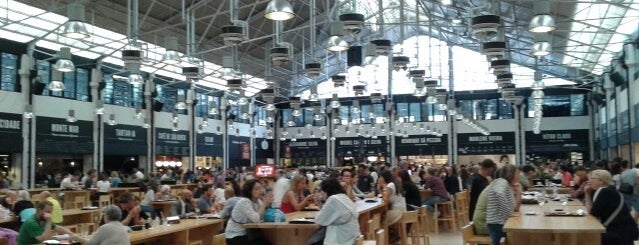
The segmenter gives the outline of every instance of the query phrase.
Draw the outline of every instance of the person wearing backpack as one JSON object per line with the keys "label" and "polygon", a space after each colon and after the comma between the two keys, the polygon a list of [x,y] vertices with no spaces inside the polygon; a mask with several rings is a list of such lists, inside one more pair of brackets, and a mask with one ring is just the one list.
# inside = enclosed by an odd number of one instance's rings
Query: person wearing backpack
{"label": "person wearing backpack", "polygon": [[639,187],[637,184],[639,173],[639,169],[631,168],[627,160],[623,160],[620,164],[622,171],[620,175],[620,181],[619,192],[623,194],[626,205],[630,208],[635,210],[635,216],[634,218],[636,221],[639,216]]}

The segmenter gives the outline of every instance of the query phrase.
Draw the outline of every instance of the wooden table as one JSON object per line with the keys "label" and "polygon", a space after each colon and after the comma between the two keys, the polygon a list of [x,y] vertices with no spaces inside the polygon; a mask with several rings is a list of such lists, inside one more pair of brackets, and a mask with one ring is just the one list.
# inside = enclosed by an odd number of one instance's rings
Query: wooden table
{"label": "wooden table", "polygon": [[[536,192],[543,192],[545,188],[547,194],[552,194],[552,187],[544,187],[534,186],[532,187],[527,189],[527,191]],[[558,187],[558,194],[569,194],[571,193],[573,189],[569,187]]]}
{"label": "wooden table", "polygon": [[150,203],[151,206],[156,209],[161,210],[163,217],[168,217],[170,214],[171,209],[176,200],[174,199],[170,200],[162,201],[155,201]]}
{"label": "wooden table", "polygon": [[[269,222],[253,223],[242,225],[246,228],[251,228],[266,229],[264,233],[267,239],[273,244],[298,245],[303,245],[307,244],[308,239],[320,226],[316,224],[291,224],[287,222],[294,219],[310,217],[316,217],[319,211],[301,211],[290,213],[286,215],[287,221],[279,223]],[[357,210],[359,214],[358,219],[360,226],[361,233],[366,234],[368,221],[375,213],[384,211],[386,207],[381,201],[374,203],[367,203],[362,200],[356,202],[357,206]]]}
{"label": "wooden table", "polygon": [[[557,205],[551,201],[542,207],[538,205],[522,205],[520,212],[513,217],[509,218],[504,226],[504,230],[507,234],[509,244],[526,245],[548,244],[549,245],[580,245],[584,244],[595,245],[600,245],[601,234],[605,232],[605,228],[595,217],[588,215],[581,217],[551,217],[543,215],[543,211],[551,211],[557,209],[563,209],[566,211],[574,211],[578,209],[586,209],[582,206],[577,204],[579,201],[573,201],[565,206]],[[535,212],[535,215],[526,215],[530,212]]]}
{"label": "wooden table", "polygon": [[85,223],[95,223],[95,218],[99,213],[101,209],[92,209],[88,210],[78,209],[62,209],[63,220],[62,225],[71,225]]}
{"label": "wooden table", "polygon": [[198,241],[202,241],[202,244],[212,244],[213,236],[222,232],[224,220],[218,219],[182,219],[179,224],[164,225],[153,227],[148,230],[135,231],[130,233],[130,238],[131,244],[140,244],[144,243],[156,245],[171,245],[182,244],[187,245],[191,242]]}

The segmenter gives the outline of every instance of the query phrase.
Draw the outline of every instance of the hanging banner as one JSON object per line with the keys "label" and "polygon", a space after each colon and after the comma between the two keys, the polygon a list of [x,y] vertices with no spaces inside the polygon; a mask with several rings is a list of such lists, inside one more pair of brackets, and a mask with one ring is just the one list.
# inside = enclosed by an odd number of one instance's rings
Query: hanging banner
{"label": "hanging banner", "polygon": [[208,156],[223,157],[223,149],[222,144],[223,140],[222,135],[218,135],[213,133],[202,133],[196,135],[196,156]]}
{"label": "hanging banner", "polygon": [[459,134],[457,135],[458,143],[458,155],[483,155],[506,154],[515,154],[515,141],[514,132],[494,132],[489,135],[485,135],[478,133],[471,133]]}
{"label": "hanging banner", "polygon": [[140,127],[142,126],[124,125],[120,124],[112,126],[105,124],[104,129],[104,151],[106,155],[147,155],[147,129]]}
{"label": "hanging banner", "polygon": [[447,141],[447,135],[445,134],[441,137],[429,135],[411,135],[407,137],[396,137],[396,156],[412,156],[435,155],[447,155],[448,148]]}
{"label": "hanging banner", "polygon": [[156,155],[173,156],[189,156],[189,132],[185,130],[173,131],[170,129],[156,128]]}
{"label": "hanging banner", "polygon": [[22,114],[0,113],[0,153],[21,152],[23,147],[22,130]]}
{"label": "hanging banner", "polygon": [[93,122],[87,121],[67,122],[66,119],[54,118],[38,116],[36,122],[36,153],[39,154],[91,154],[93,151],[93,142],[92,138],[93,126]]}
{"label": "hanging banner", "polygon": [[553,130],[543,131],[539,134],[535,134],[531,131],[526,131],[526,152],[529,153],[554,152],[585,152],[589,151],[589,130],[583,129],[585,130]]}

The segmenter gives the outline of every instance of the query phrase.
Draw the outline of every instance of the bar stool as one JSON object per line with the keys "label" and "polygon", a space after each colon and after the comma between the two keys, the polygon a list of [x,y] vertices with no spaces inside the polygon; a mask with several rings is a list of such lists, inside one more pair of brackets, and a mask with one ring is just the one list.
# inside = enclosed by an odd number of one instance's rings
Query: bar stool
{"label": "bar stool", "polygon": [[375,234],[375,238],[377,245],[388,245],[388,241],[385,230],[383,229],[379,229]]}
{"label": "bar stool", "polygon": [[440,202],[436,204],[435,208],[436,212],[439,211],[441,217],[437,217],[436,228],[435,226],[436,233],[439,233],[439,223],[441,222],[444,227],[450,226],[450,227],[452,231],[456,231],[457,229],[456,222],[455,211],[453,207],[453,202],[451,201],[443,201],[445,202]]}
{"label": "bar stool", "polygon": [[223,233],[219,234],[218,234],[214,236],[213,237],[212,244],[210,245],[226,245],[226,241],[225,234]]}
{"label": "bar stool", "polygon": [[98,201],[98,206],[101,208],[106,206],[111,205],[111,199],[110,195],[100,195]]}
{"label": "bar stool", "polygon": [[[467,225],[466,225],[461,228],[462,232],[463,244],[466,245],[492,244],[492,240],[491,240],[490,236],[480,235],[476,235],[474,231],[473,223],[471,222]],[[505,240],[503,237],[500,242],[501,245],[502,245],[506,244]]]}
{"label": "bar stool", "polygon": [[418,210],[418,217],[421,230],[419,230],[418,234],[420,237],[424,237],[424,241],[425,241],[424,245],[430,245],[429,240],[430,224],[430,212],[428,212],[428,210],[426,206],[421,206]]}
{"label": "bar stool", "polygon": [[363,245],[364,240],[363,235],[359,235],[356,239],[354,243],[354,245]]}
{"label": "bar stool", "polygon": [[374,214],[370,220],[368,222],[368,228],[367,233],[365,237],[367,240],[371,240],[375,239],[375,232],[380,229],[381,229],[381,214],[377,213],[378,214]]}
{"label": "bar stool", "polygon": [[462,191],[462,192],[455,193],[456,216],[458,224],[460,227],[465,225],[469,223],[468,216],[469,218],[468,211],[469,213],[468,207],[468,203],[466,191]]}
{"label": "bar stool", "polygon": [[[399,230],[401,242],[402,245],[408,244],[408,238],[411,237],[411,244],[419,244],[418,234],[421,229],[419,225],[418,212],[417,210],[414,211],[408,211],[403,213],[401,219],[395,224],[399,224]],[[407,230],[407,225],[410,225],[410,230]]]}

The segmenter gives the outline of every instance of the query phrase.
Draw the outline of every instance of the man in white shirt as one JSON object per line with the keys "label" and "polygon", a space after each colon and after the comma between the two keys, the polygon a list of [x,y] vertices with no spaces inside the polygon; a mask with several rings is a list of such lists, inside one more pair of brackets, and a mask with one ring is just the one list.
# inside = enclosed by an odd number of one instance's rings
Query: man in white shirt
{"label": "man in white shirt", "polygon": [[134,168],[133,171],[134,174],[137,179],[141,181],[144,180],[144,174],[139,170]]}
{"label": "man in white shirt", "polygon": [[286,174],[285,170],[279,169],[276,174],[277,179],[274,186],[273,191],[273,206],[276,207],[280,207],[281,202],[286,192],[289,190],[290,186],[290,180],[286,178]]}
{"label": "man in white shirt", "polygon": [[79,188],[77,177],[72,174],[69,173],[65,178],[63,178],[60,184],[61,189],[75,189]]}

